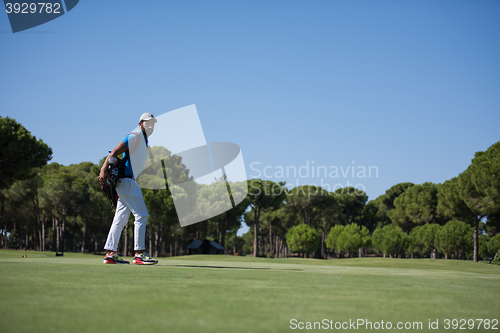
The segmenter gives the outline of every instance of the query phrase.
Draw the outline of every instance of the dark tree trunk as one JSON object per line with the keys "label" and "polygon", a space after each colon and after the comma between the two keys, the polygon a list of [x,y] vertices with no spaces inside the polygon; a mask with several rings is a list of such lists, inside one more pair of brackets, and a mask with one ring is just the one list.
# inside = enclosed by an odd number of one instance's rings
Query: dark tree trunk
{"label": "dark tree trunk", "polygon": [[67,210],[68,209],[64,208],[63,219],[63,220],[61,228],[61,239],[60,243],[61,249],[60,249],[62,256],[64,253],[64,243],[65,229],[65,225]]}
{"label": "dark tree trunk", "polygon": [[478,254],[478,233],[480,217],[476,216],[474,228],[474,252],[473,256],[474,258],[474,262],[478,262],[479,255]]}
{"label": "dark tree trunk", "polygon": [[286,257],[285,254],[285,245],[286,247],[285,241],[284,230],[283,226],[280,227],[281,231],[280,248],[280,255],[282,258]]}
{"label": "dark tree trunk", "polygon": [[269,251],[271,258],[273,255],[273,249],[272,232],[272,226],[270,223],[269,228]]}
{"label": "dark tree trunk", "polygon": [[176,256],[178,255],[177,248],[177,232],[178,232],[177,228],[175,228],[174,235],[174,255]]}
{"label": "dark tree trunk", "polygon": [[58,219],[56,217],[55,222],[56,241],[55,251],[57,254],[60,250],[60,227]]}
{"label": "dark tree trunk", "polygon": [[160,235],[160,256],[165,256],[165,236],[164,238],[165,232],[165,224],[161,224]]}
{"label": "dark tree trunk", "polygon": [[38,233],[40,250],[41,252],[43,247],[42,226],[42,222],[40,217],[39,202],[37,198],[37,196],[35,200],[34,198],[35,210],[38,226]]}
{"label": "dark tree trunk", "polygon": [[237,237],[236,232],[234,236],[233,249],[233,254],[237,253]]}
{"label": "dark tree trunk", "polygon": [[3,227],[3,222],[4,208],[5,198],[2,191],[0,189],[0,200],[1,204],[0,211],[0,230],[2,230],[2,235],[0,235],[0,246],[5,247],[5,244],[3,244],[3,236],[4,232]]}
{"label": "dark tree trunk", "polygon": [[155,247],[154,256],[157,257],[158,257],[159,242],[160,242],[159,238],[160,230],[160,224],[158,223],[155,233]]}
{"label": "dark tree trunk", "polygon": [[261,257],[265,257],[267,253],[267,244],[265,244],[265,240],[266,234],[265,234],[263,229],[261,227],[260,238],[260,252],[259,252]]}
{"label": "dark tree trunk", "polygon": [[45,216],[44,219],[43,219],[41,227],[42,227],[41,243],[41,247],[42,246],[40,250],[43,251],[45,251],[45,224],[46,220],[45,222]]}
{"label": "dark tree trunk", "polygon": [[258,238],[259,220],[260,210],[258,207],[255,207],[254,214],[254,251],[253,256],[256,257],[258,256],[258,247],[259,243]]}
{"label": "dark tree trunk", "polygon": [[220,245],[225,248],[226,229],[226,219],[225,217],[221,223],[221,237],[220,241],[221,241]]}
{"label": "dark tree trunk", "polygon": [[183,237],[185,236],[182,234],[181,235],[181,239],[180,244],[179,253],[181,256],[181,250],[183,245],[184,239]]}
{"label": "dark tree trunk", "polygon": [[[15,215],[12,224],[12,229],[10,233],[12,238],[13,243],[16,250],[19,249],[19,243],[20,243],[18,231],[17,228],[16,217]],[[7,246],[8,248],[8,237],[6,242]]]}
{"label": "dark tree trunk", "polygon": [[321,257],[324,259],[326,259],[325,240],[326,240],[326,221],[325,223],[324,221],[322,230],[321,247]]}
{"label": "dark tree trunk", "polygon": [[57,227],[56,218],[54,217],[52,217],[52,246],[51,250],[55,252],[57,251],[58,239],[58,231]]}
{"label": "dark tree trunk", "polygon": [[81,253],[85,253],[86,241],[85,243],[86,238],[87,228],[87,221],[88,220],[84,219],[83,232],[82,242],[81,249]]}
{"label": "dark tree trunk", "polygon": [[280,256],[281,249],[280,248],[280,239],[278,234],[275,234],[274,238],[275,246],[275,258],[279,258]]}

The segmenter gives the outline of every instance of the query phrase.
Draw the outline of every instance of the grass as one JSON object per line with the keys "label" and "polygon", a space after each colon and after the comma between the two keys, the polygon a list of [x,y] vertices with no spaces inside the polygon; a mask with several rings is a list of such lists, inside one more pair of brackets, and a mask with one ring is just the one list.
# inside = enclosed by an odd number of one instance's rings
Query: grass
{"label": "grass", "polygon": [[148,267],[135,265],[103,265],[101,256],[66,253],[64,257],[55,257],[53,253],[0,250],[0,332],[7,332],[281,332],[290,331],[290,320],[313,322],[325,319],[342,322],[364,318],[373,322],[423,322],[423,329],[418,332],[427,332],[429,320],[439,322],[439,331],[443,331],[444,319],[500,319],[500,267],[481,262],[447,260],[363,258],[333,260],[295,259],[272,259],[225,256],[189,256],[161,259],[158,265]]}

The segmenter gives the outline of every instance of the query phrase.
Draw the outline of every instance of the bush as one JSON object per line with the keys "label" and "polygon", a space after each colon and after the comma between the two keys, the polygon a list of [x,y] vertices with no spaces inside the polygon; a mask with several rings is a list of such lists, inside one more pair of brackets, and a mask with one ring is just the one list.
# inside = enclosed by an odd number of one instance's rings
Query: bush
{"label": "bush", "polygon": [[416,227],[411,231],[410,235],[413,242],[413,247],[410,249],[419,253],[423,256],[433,252],[435,248],[435,236],[439,233],[441,226],[437,224],[427,224],[420,226]]}
{"label": "bush", "polygon": [[460,253],[464,254],[470,252],[473,248],[473,228],[469,225],[467,225],[463,222],[456,220],[451,220],[443,226],[439,232],[436,236],[436,248],[442,253],[449,255],[455,253],[457,259]]}
{"label": "bush", "polygon": [[404,251],[408,247],[409,243],[409,238],[407,234],[403,232],[400,228],[393,225],[388,225],[380,229],[378,227],[374,232],[372,238],[372,242],[377,251],[386,254],[384,255],[396,256]]}
{"label": "bush", "polygon": [[482,234],[484,235],[479,235],[479,239],[478,237],[479,243],[479,257],[482,258],[488,258],[491,256],[489,255],[494,255],[495,252],[491,253],[490,252],[488,249],[489,242],[489,238],[488,235]]}
{"label": "bush", "polygon": [[494,264],[500,265],[500,251],[498,251],[493,259],[493,260],[489,263]]}
{"label": "bush", "polygon": [[340,251],[348,252],[351,257],[359,250],[359,248],[368,246],[370,242],[370,238],[368,229],[363,226],[358,226],[355,222],[344,227],[343,231],[340,234],[337,239],[337,249]]}
{"label": "bush", "polygon": [[377,227],[374,231],[371,240],[371,242],[377,253],[384,253],[383,248],[383,243],[384,235],[383,228]]}
{"label": "bush", "polygon": [[344,226],[340,225],[334,225],[336,226],[332,227],[325,241],[326,245],[327,248],[331,250],[337,250],[337,242],[340,235],[344,230]]}
{"label": "bush", "polygon": [[500,234],[498,234],[495,236],[490,238],[489,242],[488,243],[488,250],[489,254],[493,255],[499,252],[500,250]]}
{"label": "bush", "polygon": [[307,252],[314,252],[319,246],[320,238],[316,230],[309,226],[305,224],[300,224],[289,229],[287,236],[287,244],[291,252],[300,252],[303,256]]}

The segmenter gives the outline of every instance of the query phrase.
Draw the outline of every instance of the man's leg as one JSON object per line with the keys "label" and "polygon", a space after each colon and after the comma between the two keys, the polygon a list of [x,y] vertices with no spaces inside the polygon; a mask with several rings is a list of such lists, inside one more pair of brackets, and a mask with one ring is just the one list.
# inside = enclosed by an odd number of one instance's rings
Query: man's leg
{"label": "man's leg", "polygon": [[145,242],[146,224],[149,216],[142,194],[140,187],[132,179],[124,178],[126,179],[121,179],[122,185],[119,189],[117,186],[117,192],[120,199],[123,203],[134,216],[135,220],[134,225],[135,232],[134,245],[134,250],[139,251],[145,251]]}
{"label": "man's leg", "polygon": [[146,225],[149,215],[142,194],[140,187],[136,183],[136,182],[130,179],[123,179],[122,181],[127,183],[128,191],[122,195],[116,188],[119,195],[125,204],[131,211],[135,217],[134,226],[134,248],[136,255],[134,258],[134,263],[139,264],[156,264],[157,260],[141,254],[145,251],[145,243]]}
{"label": "man's leg", "polygon": [[108,234],[108,237],[104,248],[108,251],[105,257],[103,262],[106,264],[129,264],[129,262],[117,256],[116,252],[118,247],[119,242],[122,230],[126,226],[131,212],[129,208],[125,205],[123,201],[119,198],[118,200],[114,218]]}
{"label": "man's leg", "polygon": [[116,253],[118,246],[121,234],[124,227],[127,223],[131,212],[129,208],[124,204],[120,198],[118,200],[117,206],[112,224],[109,231],[106,243],[104,247],[105,250],[108,250],[108,253]]}

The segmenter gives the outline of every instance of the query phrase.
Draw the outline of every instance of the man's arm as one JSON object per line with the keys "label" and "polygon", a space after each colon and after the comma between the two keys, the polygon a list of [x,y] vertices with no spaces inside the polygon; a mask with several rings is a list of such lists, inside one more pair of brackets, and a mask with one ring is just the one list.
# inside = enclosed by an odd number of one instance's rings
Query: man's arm
{"label": "man's arm", "polygon": [[107,170],[109,165],[109,159],[111,156],[116,157],[124,152],[128,149],[124,142],[120,142],[111,152],[106,159],[100,171],[100,173],[98,179],[101,183],[103,183],[109,178],[109,174]]}

